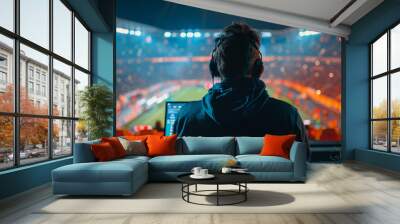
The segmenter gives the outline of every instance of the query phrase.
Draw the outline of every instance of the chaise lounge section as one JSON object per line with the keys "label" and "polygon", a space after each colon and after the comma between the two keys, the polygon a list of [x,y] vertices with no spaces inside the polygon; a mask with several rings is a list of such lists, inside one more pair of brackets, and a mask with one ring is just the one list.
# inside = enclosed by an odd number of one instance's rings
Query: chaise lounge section
{"label": "chaise lounge section", "polygon": [[52,171],[53,193],[56,194],[79,195],[132,195],[142,186],[148,181],[148,162],[149,158],[145,156],[130,156],[116,160],[104,162],[96,162],[95,158],[91,151],[90,144],[96,144],[101,141],[91,141],[93,142],[79,143],[75,144],[74,163],[56,169]]}
{"label": "chaise lounge section", "polygon": [[181,174],[190,172],[192,168],[198,166],[206,168],[213,172],[217,172],[231,160],[236,160],[241,167],[246,169],[256,177],[256,181],[263,182],[304,182],[306,178],[306,147],[304,143],[296,142],[291,146],[290,159],[273,156],[259,156],[260,151],[263,145],[263,137],[184,137],[178,138],[176,146],[177,155],[159,156],[151,158],[146,156],[129,156],[121,159],[105,162],[96,162],[90,146],[100,141],[94,141],[75,144],[74,163],[69,165],[58,168],[52,171],[53,181],[53,194],[82,195],[132,195],[143,185],[149,181],[155,182],[168,181],[176,181],[176,177]]}

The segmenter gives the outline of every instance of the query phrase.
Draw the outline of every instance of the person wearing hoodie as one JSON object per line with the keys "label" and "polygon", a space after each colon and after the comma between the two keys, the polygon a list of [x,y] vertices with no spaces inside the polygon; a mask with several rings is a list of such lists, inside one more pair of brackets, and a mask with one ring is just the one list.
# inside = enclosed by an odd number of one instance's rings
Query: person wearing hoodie
{"label": "person wearing hoodie", "polygon": [[227,26],[216,40],[216,44],[211,56],[210,71],[214,83],[214,77],[220,77],[221,82],[215,84],[201,100],[188,103],[180,110],[174,125],[174,131],[179,136],[206,136],[210,137],[231,136],[263,136],[267,134],[277,135],[296,134],[296,140],[308,143],[306,132],[301,118],[296,108],[287,103],[269,96],[266,90],[266,84],[259,78],[263,72],[263,65],[261,52],[259,51],[260,39],[256,31],[246,24],[240,23],[235,23]]}

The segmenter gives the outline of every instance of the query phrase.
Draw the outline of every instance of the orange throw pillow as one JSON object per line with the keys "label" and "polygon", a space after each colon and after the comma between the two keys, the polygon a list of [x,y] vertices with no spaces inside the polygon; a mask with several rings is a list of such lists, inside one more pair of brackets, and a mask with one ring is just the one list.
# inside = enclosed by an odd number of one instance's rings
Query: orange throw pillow
{"label": "orange throw pillow", "polygon": [[295,141],[296,135],[272,135],[266,134],[264,137],[264,144],[262,150],[261,149],[260,155],[265,156],[278,156],[283,157],[287,159],[290,159],[290,149],[294,141]]}
{"label": "orange throw pillow", "polygon": [[118,158],[125,157],[126,155],[126,151],[123,146],[120,142],[118,138],[119,137],[103,137],[101,140],[101,142],[107,142],[111,145],[114,150],[115,154],[117,157]]}
{"label": "orange throw pillow", "polygon": [[149,135],[147,138],[148,156],[155,157],[155,156],[168,155],[175,155],[176,153],[176,145],[177,135],[167,136],[153,135]]}
{"label": "orange throw pillow", "polygon": [[91,149],[97,161],[103,162],[104,161],[108,161],[116,159],[117,157],[113,148],[111,144],[107,142],[102,142],[104,143],[95,144],[91,145]]}

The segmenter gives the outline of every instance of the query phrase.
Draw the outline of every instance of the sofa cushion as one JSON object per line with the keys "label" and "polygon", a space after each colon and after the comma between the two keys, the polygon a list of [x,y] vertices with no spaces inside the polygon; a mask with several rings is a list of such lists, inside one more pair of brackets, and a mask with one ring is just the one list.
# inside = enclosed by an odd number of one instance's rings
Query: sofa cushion
{"label": "sofa cushion", "polygon": [[237,145],[236,151],[236,155],[253,154],[258,154],[260,153],[264,143],[264,138],[262,137],[236,137]]}
{"label": "sofa cushion", "polygon": [[147,155],[147,150],[145,142],[140,140],[135,140],[133,141],[125,139],[126,138],[119,137],[119,139],[124,148],[125,152],[126,150],[126,155],[138,155],[143,156]]}
{"label": "sofa cushion", "polygon": [[115,151],[110,143],[107,142],[103,142],[98,144],[93,144],[91,145],[91,149],[96,159],[96,161],[100,161],[101,162],[113,160],[118,158]]}
{"label": "sofa cushion", "polygon": [[292,134],[286,135],[274,135],[266,134],[264,137],[264,144],[262,149],[260,153],[260,155],[265,156],[277,156],[282,157],[288,159],[290,159],[290,150],[293,143],[295,141],[296,135]]}
{"label": "sofa cushion", "polygon": [[236,156],[237,161],[238,159],[239,165],[243,168],[247,168],[249,172],[292,172],[293,170],[293,165],[292,161],[289,160],[282,157],[272,156],[249,155],[240,155]]}
{"label": "sofa cushion", "polygon": [[178,154],[194,155],[205,154],[219,154],[234,155],[235,151],[235,144],[234,137],[181,137],[178,142]]}
{"label": "sofa cushion", "polygon": [[176,145],[177,135],[167,136],[153,135],[149,135],[146,141],[148,149],[148,155],[152,157],[156,156],[171,155],[175,155],[176,153]]}
{"label": "sofa cushion", "polygon": [[118,137],[104,137],[100,140],[103,142],[108,142],[112,147],[114,151],[117,158],[121,158],[126,156],[126,152]]}
{"label": "sofa cushion", "polygon": [[149,170],[153,172],[156,171],[171,172],[169,171],[180,172],[191,172],[192,167],[202,167],[214,172],[218,171],[226,164],[228,160],[235,159],[232,155],[221,155],[209,154],[207,155],[183,155],[167,156],[163,156],[155,157],[149,160]]}
{"label": "sofa cushion", "polygon": [[122,159],[113,161],[103,162],[79,163],[67,165],[56,169],[52,172],[53,177],[53,181],[62,182],[128,182],[132,181],[132,177],[135,172],[147,172],[147,164],[144,160],[138,159]]}

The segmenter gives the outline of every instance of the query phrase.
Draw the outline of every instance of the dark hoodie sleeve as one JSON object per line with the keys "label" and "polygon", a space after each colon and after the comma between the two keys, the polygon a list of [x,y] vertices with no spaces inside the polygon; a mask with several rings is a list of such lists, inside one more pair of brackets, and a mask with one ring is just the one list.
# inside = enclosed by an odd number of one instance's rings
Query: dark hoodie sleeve
{"label": "dark hoodie sleeve", "polygon": [[181,117],[180,118],[179,113],[176,120],[174,123],[174,128],[173,126],[174,134],[176,134],[179,136],[177,137],[182,137],[183,128],[182,127],[182,122],[183,124]]}
{"label": "dark hoodie sleeve", "polygon": [[305,128],[304,123],[298,111],[296,111],[296,140],[302,142],[306,144],[307,150],[307,154],[308,156],[309,148],[309,143],[307,133]]}
{"label": "dark hoodie sleeve", "polygon": [[190,121],[190,117],[187,116],[186,113],[187,108],[185,107],[181,109],[181,110],[177,115],[176,121],[175,121],[173,129],[175,134],[177,134],[178,137],[188,136],[192,136],[192,130],[195,128],[190,128],[194,126],[193,125],[189,125]]}

